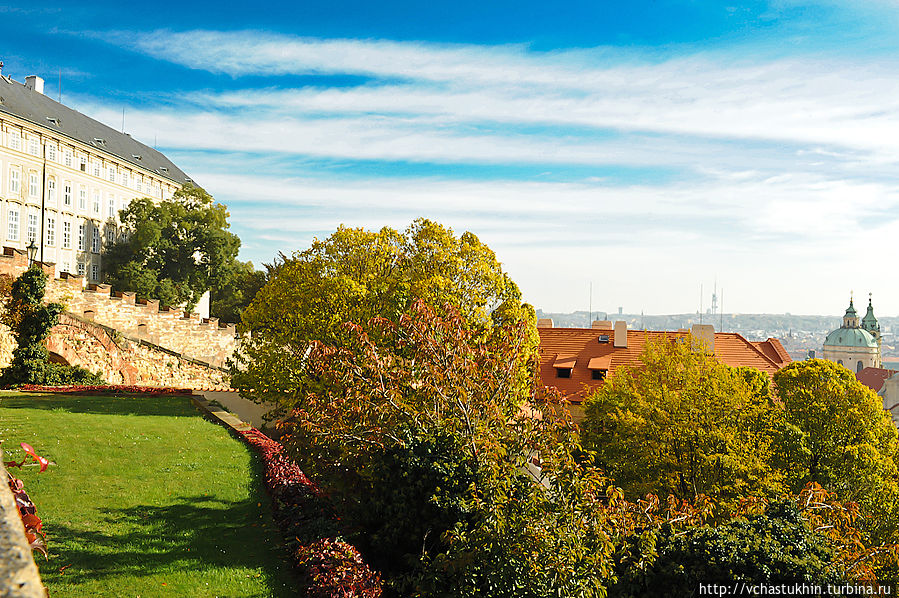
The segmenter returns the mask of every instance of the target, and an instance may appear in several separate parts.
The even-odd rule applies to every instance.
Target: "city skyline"
[[[210,3],[196,3],[171,11],[128,12],[107,1],[76,8],[50,1],[38,8],[0,3],[3,73],[21,82],[32,73],[46,78],[45,93],[160,150],[231,210],[232,230],[243,239],[242,257],[258,265],[330,234],[338,225],[403,228],[418,216],[475,233],[494,250],[529,302],[549,313],[587,309],[592,282],[594,311],[623,306],[626,312],[691,313],[699,307],[699,285],[704,285],[706,306],[716,277],[728,313],[842,314],[852,290],[860,305],[873,291],[875,311],[884,317],[899,314],[899,281],[886,275],[898,230],[899,181],[894,171],[899,158],[899,68],[895,63],[899,10],[894,3],[802,2],[783,0],[722,6],[712,2],[571,3],[564,8],[528,3],[406,5],[347,2],[300,6],[271,3],[249,13],[232,13]]]

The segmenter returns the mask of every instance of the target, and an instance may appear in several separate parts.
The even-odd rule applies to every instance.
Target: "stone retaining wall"
[[[40,264],[49,277],[46,295],[47,301],[64,303],[68,312],[112,328],[125,335],[143,340],[190,358],[221,367],[234,352],[237,344],[236,329],[232,323],[221,327],[217,318],[202,319],[198,314],[190,314],[159,305],[159,301],[136,301],[134,293],[112,293],[109,285],[85,285],[84,277],[64,273],[61,279],[54,278],[54,264]],[[5,247],[0,255],[0,274],[17,277],[28,268],[27,256],[21,250]]]
[[[32,553],[25,536],[25,531],[12,493],[7,482],[7,473],[3,465],[2,450],[0,450],[0,598],[43,598],[45,594]]]
[[[48,350],[57,354],[70,364],[78,365],[103,376],[104,380],[111,384],[176,387],[213,390],[226,390],[230,386],[228,373],[224,370],[171,351],[142,339],[133,338],[101,325],[70,314],[61,314],[59,324],[52,329],[47,341]]]

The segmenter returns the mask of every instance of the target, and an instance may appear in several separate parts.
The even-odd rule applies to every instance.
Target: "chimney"
[[[25,87],[42,94],[44,93],[44,81],[42,78],[35,75],[31,75],[26,77]]]
[[[553,328],[553,320],[550,318],[541,318],[543,319],[538,319],[537,324],[537,328]]]
[[[614,338],[613,347],[618,348],[625,348],[628,346],[627,335],[627,325],[626,321],[620,320],[614,323]]]
[[[697,352],[701,348],[710,353],[714,353],[715,346],[714,329],[713,325],[709,325],[693,324],[691,332],[693,339],[693,350]]]
[[[609,330],[613,330],[612,322],[608,320],[594,320],[592,323],[592,329]]]

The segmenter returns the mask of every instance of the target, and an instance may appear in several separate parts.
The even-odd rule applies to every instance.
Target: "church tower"
[[[866,314],[862,320],[860,327],[869,332],[877,341],[879,348],[882,342],[880,325],[873,313],[871,294],[869,292],[869,303]]]

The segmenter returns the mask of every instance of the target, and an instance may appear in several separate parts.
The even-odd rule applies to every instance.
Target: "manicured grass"
[[[151,397],[73,396],[0,392],[0,434],[8,460],[22,458],[19,442],[27,442],[52,463],[46,472],[38,475],[37,467],[11,470],[23,480],[48,534],[49,560],[36,555],[42,578],[54,598],[116,596],[264,597],[297,595],[297,585],[280,544],[254,458],[247,447],[223,428],[203,420],[186,397]]]

